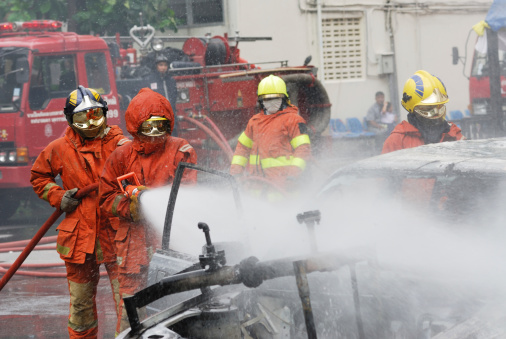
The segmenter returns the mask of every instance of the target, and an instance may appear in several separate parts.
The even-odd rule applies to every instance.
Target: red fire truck
[[[302,66],[288,67],[287,62],[279,62],[279,68],[263,69],[242,59],[238,47],[239,41],[253,41],[258,38],[250,38],[221,36],[198,38],[176,38],[185,40],[182,50],[166,49],[149,53],[137,64],[135,50],[124,48],[124,38],[117,36],[111,39],[60,31],[61,22],[49,20],[39,20],[21,23],[0,23],[0,191],[0,215],[6,218],[13,213],[22,197],[34,195],[29,180],[32,163],[45,146],[54,139],[61,136],[67,126],[62,110],[67,95],[79,85],[96,89],[109,104],[108,123],[124,126],[123,113],[132,97],[145,85],[139,75],[135,73],[153,62],[155,53],[171,53],[177,56],[171,64],[171,72],[177,84],[178,97],[175,111],[178,118],[178,135],[188,140],[196,148],[200,165],[223,170],[228,168],[237,137],[245,127],[250,117],[257,112],[256,88],[261,79],[270,74],[277,74],[285,79],[292,102],[298,106],[301,114],[308,122],[315,143],[327,126],[330,118],[330,104],[326,91],[316,77],[316,68],[307,65],[308,61]],[[147,39],[139,41],[145,47],[150,41],[152,34]],[[137,40],[134,30],[129,39]]]

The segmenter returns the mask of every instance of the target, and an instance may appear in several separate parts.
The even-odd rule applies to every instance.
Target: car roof
[[[332,177],[349,174],[359,174],[363,175],[378,174],[417,174],[421,175],[432,174],[442,174],[450,172],[459,172],[463,174],[467,173],[475,175],[494,176],[506,176],[506,138],[496,138],[495,139],[467,140],[431,144],[397,151],[361,160],[340,169],[335,172]]]

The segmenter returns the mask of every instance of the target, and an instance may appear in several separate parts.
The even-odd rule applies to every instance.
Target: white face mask
[[[263,106],[265,107],[265,114],[269,115],[275,113],[280,109],[282,102],[282,98],[275,98],[273,99],[264,100],[263,102]]]

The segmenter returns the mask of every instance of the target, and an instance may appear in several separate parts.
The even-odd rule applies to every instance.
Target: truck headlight
[[[475,115],[486,115],[488,110],[488,104],[487,100],[477,100],[473,101],[473,111]]]

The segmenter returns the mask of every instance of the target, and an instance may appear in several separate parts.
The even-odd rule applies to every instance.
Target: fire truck
[[[100,37],[60,31],[62,22],[50,20],[37,20],[26,22],[0,23],[0,178],[0,215],[7,219],[14,212],[21,198],[34,195],[29,181],[31,168],[34,160],[48,143],[64,134],[67,124],[62,111],[67,95],[79,85],[96,89],[109,104],[108,124],[117,124],[126,131],[123,116],[130,100],[145,84],[141,75],[155,65],[154,58],[161,53],[171,58],[170,71],[177,84],[178,97],[175,107],[179,136],[189,141],[196,149],[200,165],[220,170],[228,169],[237,138],[245,127],[250,117],[258,112],[256,89],[262,78],[270,74],[281,76],[285,80],[292,103],[298,106],[301,114],[308,123],[313,141],[317,144],[321,133],[326,129],[330,118],[330,105],[327,93],[316,75],[316,68],[309,65],[309,57],[302,66],[289,67],[286,61],[277,62],[277,67],[264,69],[241,58],[238,44],[242,41],[255,41],[259,39],[235,36],[176,37],[172,40],[184,42],[181,50],[169,47],[149,50],[154,40],[154,30],[151,26],[133,27],[129,37]],[[131,47],[133,40],[141,46],[140,53]]]

